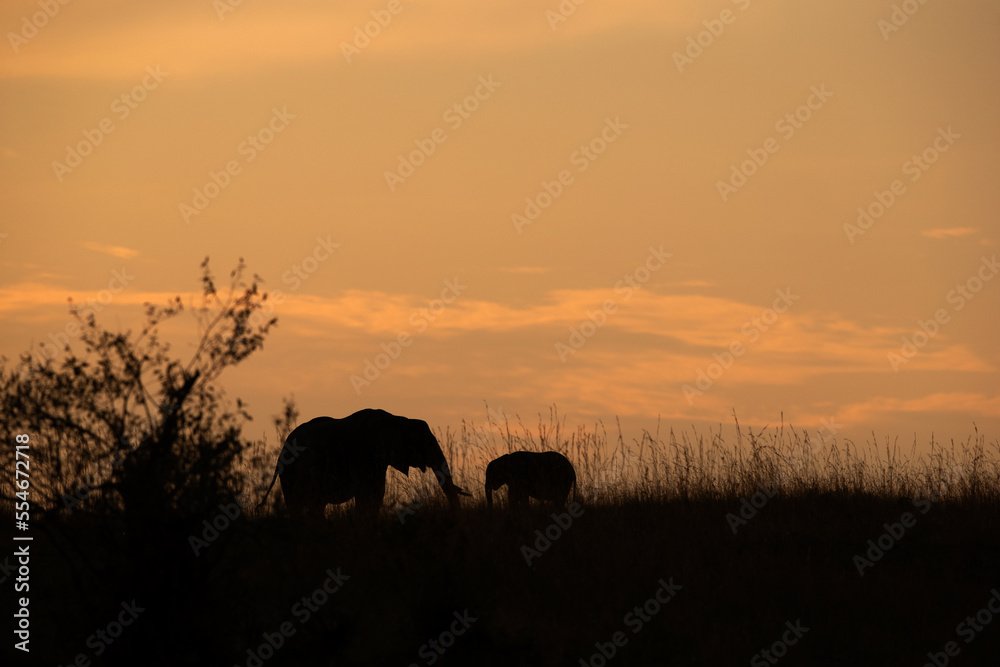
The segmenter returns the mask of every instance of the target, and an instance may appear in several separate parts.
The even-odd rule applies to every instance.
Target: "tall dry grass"
[[[835,437],[815,437],[807,430],[782,423],[757,429],[740,425],[734,413],[732,426],[706,432],[657,427],[627,441],[617,420],[610,434],[604,422],[569,427],[554,406],[529,425],[517,416],[498,421],[488,414],[484,421],[464,420],[459,428],[434,431],[459,484],[473,494],[474,502],[484,502],[485,465],[497,457],[515,451],[559,451],[573,463],[578,477],[574,498],[589,505],[611,505],[647,501],[732,499],[751,495],[765,486],[781,495],[831,494],[893,498],[931,497],[966,502],[1000,502],[1000,441],[990,441],[977,428],[966,440],[942,443],[932,439],[925,448],[914,440],[906,448],[896,439],[878,441],[874,435],[862,445]],[[385,506],[391,509],[424,502],[436,505],[444,502],[432,474],[411,470],[408,478],[389,468]],[[262,440],[249,452],[241,472],[254,505],[271,479],[277,447]],[[327,510],[335,513],[350,512],[352,502]],[[273,503],[280,494],[277,483],[269,501]]]
[[[942,443],[932,439],[924,449],[914,440],[907,449],[896,440],[870,438],[862,446],[848,439],[814,437],[806,430],[782,423],[775,427],[742,427],[734,413],[734,426],[707,433],[656,428],[626,442],[617,419],[611,435],[603,422],[569,428],[553,406],[545,419],[541,414],[532,426],[517,418],[500,423],[488,416],[484,422],[464,421],[458,431],[448,429],[437,434],[458,481],[482,500],[486,464],[498,456],[518,450],[562,452],[574,465],[577,473],[576,497],[585,503],[611,505],[625,502],[682,499],[700,500],[736,498],[754,493],[765,485],[783,495],[830,494],[899,497],[929,496],[966,502],[995,502],[1000,500],[1000,441],[989,441],[977,428],[965,441]],[[410,503],[415,495],[434,495],[433,480],[428,478],[407,484],[401,476],[394,476],[391,499]]]

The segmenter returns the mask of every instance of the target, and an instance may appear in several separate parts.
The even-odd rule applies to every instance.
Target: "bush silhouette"
[[[202,265],[202,304],[194,313],[204,332],[193,355],[186,362],[172,356],[170,346],[159,337],[162,322],[180,315],[185,309],[179,296],[166,306],[145,305],[145,323],[139,334],[104,330],[91,312],[85,319],[71,303],[70,312],[78,321],[83,352],[78,356],[67,342],[60,362],[50,356],[42,363],[28,354],[21,355],[21,368],[0,367],[0,406],[5,414],[2,436],[13,442],[13,433],[26,432],[31,436],[32,455],[39,466],[31,480],[35,509],[45,512],[100,507],[102,514],[114,509],[124,517],[136,516],[144,520],[202,516],[223,502],[231,502],[240,490],[236,466],[252,444],[241,437],[241,427],[249,418],[239,398],[232,407],[215,382],[222,373],[262,347],[266,335],[277,319],[260,317],[267,296],[259,290],[257,277],[248,286],[243,280],[244,262],[231,272],[232,284],[226,297],[219,296],[206,258]]]
[[[206,257],[201,266],[201,305],[187,310],[178,296],[162,307],[146,303],[142,330],[117,332],[103,328],[91,312],[85,318],[71,302],[69,311],[79,325],[79,353],[67,342],[59,355],[49,347],[41,359],[26,352],[14,366],[5,359],[0,367],[0,407],[5,417],[0,427],[0,437],[11,443],[20,432],[30,437],[32,530],[40,530],[64,559],[69,578],[99,619],[102,610],[137,597],[153,618],[179,612],[185,605],[178,590],[191,590],[212,569],[212,558],[196,558],[189,545],[189,536],[202,533],[203,522],[239,500],[246,482],[243,471],[251,466],[251,444],[240,431],[250,418],[240,400],[230,401],[216,382],[223,373],[260,349],[276,319],[263,315],[267,295],[259,289],[257,275],[247,284],[243,259],[231,273],[229,289],[220,295]],[[187,359],[178,358],[160,335],[164,323],[179,316],[192,309],[201,334],[193,354]],[[140,642],[151,623],[140,624],[121,641]],[[14,470],[14,447],[0,453],[6,469]],[[16,500],[8,479],[4,479],[4,501]],[[157,639],[157,631],[147,630],[147,639]]]

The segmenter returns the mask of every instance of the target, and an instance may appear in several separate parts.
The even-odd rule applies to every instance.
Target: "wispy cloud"
[[[938,228],[921,231],[921,235],[928,238],[935,239],[940,239],[957,238],[977,233],[979,230],[978,228],[964,227],[956,227],[952,228]]]
[[[534,405],[554,401],[580,415],[660,416],[669,421],[690,418],[713,420],[736,405],[766,421],[769,401],[793,387],[804,396],[797,408],[797,423],[809,423],[832,414],[845,423],[860,424],[875,420],[930,412],[989,417],[1000,415],[1000,397],[979,393],[931,393],[901,398],[880,396],[878,388],[861,392],[867,382],[876,387],[890,374],[885,353],[898,348],[900,336],[910,329],[865,325],[827,313],[789,309],[753,340],[740,329],[767,306],[696,294],[666,295],[640,289],[619,307],[568,364],[561,363],[554,348],[603,301],[616,296],[613,290],[560,290],[548,292],[542,300],[522,306],[461,296],[436,314],[425,330],[415,329],[411,316],[430,305],[427,296],[351,290],[332,297],[290,293],[274,310],[282,324],[273,347],[287,346],[288,354],[308,353],[310,359],[324,359],[325,377],[341,378],[343,391],[350,392],[349,374],[359,372],[364,360],[380,350],[380,344],[408,331],[415,339],[402,362],[394,364],[383,387],[394,392],[409,382],[431,377],[446,383],[472,371],[497,393]],[[97,290],[71,290],[33,283],[0,288],[0,310],[6,322],[27,324],[40,333],[64,330],[67,297],[80,304],[94,298]],[[963,344],[938,339],[908,364],[907,373],[935,372],[970,373],[996,372],[992,364]],[[747,348],[711,389],[690,406],[679,389],[715,359],[715,355],[739,340]],[[141,292],[128,289],[115,296],[114,308],[126,319],[139,317],[141,303],[168,303],[174,292]],[[807,396],[829,397],[815,386],[849,383],[855,377],[857,386],[842,403],[821,407]],[[500,344],[509,363],[497,368],[480,350]],[[196,294],[181,295],[185,302],[198,300]],[[759,394],[760,402],[737,398]]]
[[[87,241],[80,244],[86,249],[109,255],[115,257],[123,259],[130,259],[136,257],[140,254],[138,250],[136,250],[121,246],[113,246],[101,244],[94,242]]]
[[[838,412],[838,418],[846,422],[857,423],[870,423],[884,417],[888,413],[922,414],[927,413],[960,413],[978,415],[1000,416],[1000,395],[989,396],[984,394],[965,392],[940,392],[912,398],[875,397],[867,401],[842,407]]]

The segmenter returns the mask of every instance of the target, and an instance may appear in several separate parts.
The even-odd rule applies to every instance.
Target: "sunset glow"
[[[10,360],[42,343],[60,345],[77,337],[66,299],[88,306],[109,329],[136,326],[144,303],[198,294],[199,264],[207,255],[221,283],[241,257],[263,279],[279,323],[262,351],[223,380],[229,394],[246,400],[262,434],[285,396],[294,395],[303,416],[344,416],[368,406],[426,420],[438,429],[499,414],[533,423],[554,404],[571,425],[620,420],[628,438],[645,429],[713,428],[737,415],[744,427],[785,424],[850,439],[963,440],[977,429],[995,438],[1000,423],[997,157],[1000,153],[1000,5],[986,1],[805,3],[788,1],[471,3],[446,0],[351,2],[201,0],[181,3],[10,0],[0,10],[6,44],[0,51],[0,168],[3,221],[0,227],[0,352]],[[198,334],[192,319],[168,327],[179,351]]]

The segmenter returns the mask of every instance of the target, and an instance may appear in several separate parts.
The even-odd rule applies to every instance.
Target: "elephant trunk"
[[[442,457],[440,463],[434,467],[435,476],[439,484],[447,498],[452,511],[456,511],[459,507],[459,496],[464,495],[471,495],[466,492],[461,487],[454,483],[451,472],[446,460]]]
[[[492,510],[493,502],[493,489],[487,484],[485,489],[486,501],[486,505],[488,510]]]

